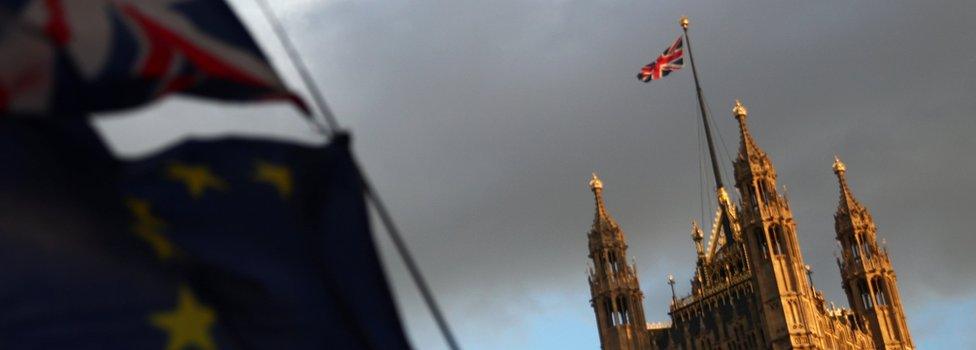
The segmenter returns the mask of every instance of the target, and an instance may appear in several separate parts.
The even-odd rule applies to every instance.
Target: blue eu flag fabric
[[[0,349],[408,349],[406,340],[371,235],[359,174],[349,151],[348,136],[336,137],[328,146],[314,147],[238,138],[186,142],[146,159],[123,162],[113,159],[87,125],[74,122],[20,122],[0,122],[0,252]]]

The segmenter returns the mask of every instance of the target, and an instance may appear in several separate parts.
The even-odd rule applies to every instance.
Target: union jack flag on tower
[[[659,56],[655,61],[644,66],[636,77],[645,83],[659,79],[683,67],[683,39],[680,35],[674,43]]]

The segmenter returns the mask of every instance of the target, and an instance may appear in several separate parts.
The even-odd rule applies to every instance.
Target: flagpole
[[[691,63],[694,80],[700,112],[706,137],[716,187],[717,195],[720,196],[718,205],[723,207],[727,214],[728,208],[724,208],[725,203],[722,203],[722,197],[725,192],[721,174],[718,166],[715,148],[707,115],[707,112],[695,62],[688,32],[690,22],[688,17],[682,16],[680,20],[680,24],[683,30],[684,39],[687,44],[689,59]],[[727,215],[723,215],[722,223],[726,233],[726,238],[728,242],[733,242],[731,224]]]
[[[354,157],[354,163],[361,176],[365,195],[376,211],[382,223],[404,262],[426,305],[433,317],[449,348],[453,350],[460,350],[458,344],[430,289],[400,232],[385,204],[381,199],[359,162]],[[328,126],[328,130],[324,129],[319,123],[314,123],[318,131],[328,136],[341,129],[340,125],[325,100],[324,96],[315,82],[310,72],[275,13],[266,0],[255,0],[259,5],[266,19],[271,25],[278,39],[284,47],[291,62],[301,76],[304,85],[312,96],[316,108],[325,120]]]
[[[329,129],[323,128],[322,124],[312,121],[317,131],[329,137],[341,128],[336,118],[326,102],[318,86],[314,81],[307,66],[298,53],[296,48],[272,9],[266,0],[256,0],[264,15],[269,22],[273,31],[284,49],[292,64],[298,73],[312,98],[317,110],[325,121]]]

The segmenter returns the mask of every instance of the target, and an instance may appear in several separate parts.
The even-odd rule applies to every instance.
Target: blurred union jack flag
[[[304,112],[305,106],[296,95],[288,91],[244,26],[223,0],[0,0],[0,114],[36,115],[63,112],[89,112],[115,110],[140,105],[172,93],[180,93],[216,99],[238,101],[284,99],[294,101]]]
[[[659,79],[683,67],[683,39],[680,35],[672,45],[663,52],[655,61],[644,66],[636,77],[645,83]]]

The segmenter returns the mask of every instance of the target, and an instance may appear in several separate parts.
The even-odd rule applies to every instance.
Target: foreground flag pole
[[[366,196],[373,205],[396,248],[437,324],[449,348],[453,350],[459,350],[460,348],[428,285],[400,233],[389,211],[360,165],[356,162],[355,167],[359,168]],[[271,25],[277,37],[284,47],[292,64],[297,70],[312,97],[317,109],[324,119],[329,129],[323,129],[321,124],[314,123],[320,132],[326,135],[332,135],[341,128],[337,120],[325,100],[324,96],[312,77],[304,61],[298,53],[290,38],[275,13],[266,0],[255,0],[261,8],[264,15]]]
[[[336,118],[326,102],[318,86],[314,81],[307,66],[298,53],[293,43],[272,9],[266,0],[256,0],[261,9],[263,14],[269,22],[277,38],[285,50],[293,66],[298,72],[303,81],[303,85],[307,88],[319,113],[326,122],[328,129],[323,128],[321,124],[314,122],[313,123],[317,130],[323,134],[330,136],[341,129]]]
[[[680,24],[683,30],[684,38],[687,45],[688,54],[692,69],[699,107],[708,146],[714,178],[716,185],[716,190],[719,197],[719,205],[728,213],[727,203],[723,203],[723,199],[728,197],[726,190],[724,188],[722,177],[718,165],[713,138],[712,137],[702,90],[693,56],[688,30],[690,22],[687,17],[683,16],[680,19]],[[733,242],[733,233],[731,223],[727,215],[722,215],[722,223],[726,236],[727,242]]]

